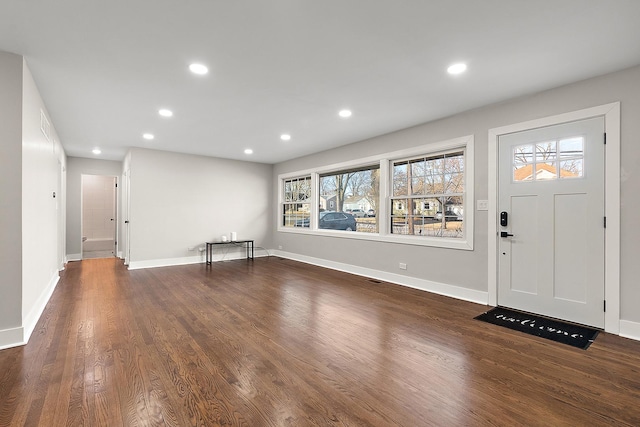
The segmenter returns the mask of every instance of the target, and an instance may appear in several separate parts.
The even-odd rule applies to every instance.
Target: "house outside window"
[[[313,234],[345,238],[467,250],[473,250],[474,184],[474,136],[469,135],[444,141],[436,142],[329,165],[322,165],[309,169],[280,175],[280,202],[278,232]],[[571,146],[563,151],[565,163],[572,161],[579,165],[580,151]]]
[[[318,228],[355,231],[369,233],[378,233],[378,219],[373,213],[377,210],[380,198],[380,166],[375,165],[349,170],[343,170],[319,175],[319,190],[320,198],[328,201],[328,211],[348,213],[356,219],[356,226],[354,230],[351,221],[344,220],[341,225],[329,224],[328,219],[334,215],[325,216],[322,211],[318,216]]]
[[[442,154],[418,157],[392,162],[391,234],[439,237],[462,238],[464,233],[464,189],[465,177],[464,168],[465,160],[463,151],[455,151]]]
[[[283,180],[283,187],[282,227],[309,227],[310,222],[311,202],[311,176],[295,178]]]

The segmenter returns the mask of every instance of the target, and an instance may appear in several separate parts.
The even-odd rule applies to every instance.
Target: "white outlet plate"
[[[477,200],[477,210],[480,211],[487,211],[488,209],[488,200]]]
[[[407,268],[407,264],[405,263],[399,263],[399,268],[403,270],[406,270]]]

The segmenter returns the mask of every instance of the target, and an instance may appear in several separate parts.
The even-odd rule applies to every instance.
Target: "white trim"
[[[127,268],[130,270],[160,267],[182,265],[201,263],[203,262],[203,258],[200,256],[193,256],[189,257],[170,258],[164,259],[156,259],[140,261],[131,261]]]
[[[80,194],[80,226],[81,230],[80,237],[80,246],[81,252],[77,259],[72,259],[72,261],[83,259],[84,247],[84,242],[81,237],[84,236],[84,221],[83,219],[85,214],[84,209],[84,183],[85,177],[92,176],[114,178],[115,182],[114,193],[114,204],[115,228],[114,243],[113,247],[115,251],[121,246],[118,244],[119,236],[119,226],[120,222],[118,201],[119,199],[119,176],[111,174],[89,173],[81,173]]]
[[[620,336],[631,339],[640,341],[640,323],[624,320],[620,320]]]
[[[605,236],[605,295],[607,310],[605,314],[605,332],[620,334],[620,184],[620,102],[608,104],[492,129],[488,133],[488,303],[493,306],[497,305],[497,208],[498,190],[497,186],[498,172],[498,137],[502,135],[596,117],[604,117],[607,140],[605,159],[605,205],[607,220],[607,226]]]
[[[474,135],[465,136],[373,156],[278,175],[277,231],[287,233],[317,235],[333,237],[387,242],[410,245],[436,247],[465,250],[473,250],[474,232],[474,214],[475,208],[474,191],[475,183],[474,166],[475,162]],[[397,235],[391,234],[386,220],[379,220],[388,218],[390,167],[390,161],[446,151],[455,149],[463,149],[465,153],[464,227],[465,233],[462,239],[448,238]],[[318,206],[317,183],[319,174],[335,172],[342,170],[370,166],[379,164],[381,181],[380,196],[380,205],[378,210],[379,228],[379,233],[360,233],[325,230],[319,230],[314,226],[315,220],[318,216]],[[312,194],[310,201],[311,207],[311,228],[282,227],[281,222],[283,211],[283,180],[306,177],[311,176]]]
[[[24,341],[24,327],[17,327],[15,328],[0,330],[0,350],[2,350],[19,346],[25,345],[27,341]]]
[[[426,144],[419,146],[371,156],[324,166],[286,173],[279,175],[279,179],[285,179],[294,178],[298,176],[310,175],[314,173],[325,173],[338,171],[344,169],[363,167],[373,164],[377,164],[379,161],[387,159],[393,160],[402,158],[422,155],[426,153],[435,153],[442,151],[463,147],[471,141],[473,144],[474,134]]]
[[[483,291],[474,290],[453,285],[426,280],[368,268],[360,267],[348,264],[286,252],[279,250],[272,250],[272,256],[276,256],[306,263],[370,278],[376,279],[395,284],[433,293],[485,305],[487,300],[487,293]]]
[[[318,236],[350,239],[376,241],[417,246],[426,246],[453,249],[468,250],[472,250],[473,248],[469,241],[464,239],[413,236],[407,235],[384,235],[376,233],[362,233],[345,231],[323,230],[319,229],[311,230],[304,228],[297,229],[284,228],[277,230],[280,232],[298,234],[304,234]],[[467,226],[466,207],[465,209],[465,227]]]
[[[605,130],[607,137],[605,168],[605,214],[607,218],[607,225],[605,233],[605,295],[607,311],[605,313],[605,331],[614,334],[620,334],[620,204],[620,184],[621,166],[620,149],[621,143],[620,122],[620,102],[601,107],[607,109],[605,113]]]
[[[79,261],[82,260],[82,254],[80,253],[76,253],[72,254],[67,254],[66,256],[66,260],[65,262],[75,261]]]
[[[57,271],[56,271],[34,305],[29,313],[24,318],[22,322],[23,326],[0,331],[0,350],[25,345],[27,344],[38,322],[58,283],[60,278]]]
[[[141,261],[131,261],[127,268],[131,270],[161,267],[181,265],[196,264],[205,262],[205,254],[203,251],[202,254],[197,256],[160,259],[156,259]],[[223,254],[214,254],[212,258],[212,262],[218,262],[234,260],[246,259],[246,255],[243,248],[241,251]],[[255,258],[263,257],[269,255],[254,255]]]
[[[40,295],[38,299],[30,311],[23,320],[23,324],[24,334],[23,339],[24,343],[27,343],[40,318],[56,287],[60,277],[57,271],[56,271],[50,280],[47,286]]]

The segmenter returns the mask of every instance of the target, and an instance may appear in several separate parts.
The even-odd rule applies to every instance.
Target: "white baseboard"
[[[620,336],[631,339],[640,341],[640,323],[624,320],[620,320]]]
[[[73,254],[67,254],[66,257],[66,262],[74,261],[78,261],[82,260],[82,254],[80,253],[75,253]]]
[[[159,267],[181,265],[200,263],[203,262],[203,258],[200,256],[193,256],[189,257],[185,257],[164,259],[158,259],[139,261],[130,261],[128,268],[130,270]]]
[[[204,251],[201,255],[186,257],[163,259],[159,259],[140,261],[130,261],[128,268],[130,270],[159,267],[191,264],[204,263],[205,261]],[[213,262],[217,262],[242,259],[247,258],[243,249],[241,252],[215,255],[211,258]],[[266,256],[267,255],[257,255],[256,253],[255,258]]]
[[[47,286],[43,291],[38,299],[28,314],[23,320],[24,334],[24,343],[28,342],[31,335],[54,291],[60,278],[57,271],[50,280]]]
[[[45,308],[51,297],[60,278],[57,271],[56,271],[27,316],[22,320],[23,326],[4,330],[0,330],[0,350],[8,348],[15,347],[27,344],[32,333]]]
[[[488,293],[483,291],[474,290],[457,286],[396,274],[368,268],[360,267],[342,263],[296,254],[285,252],[278,250],[273,250],[273,255],[306,263],[349,273],[392,283],[420,290],[438,294],[485,305],[488,303]]]
[[[24,327],[18,327],[2,330],[0,330],[0,350],[25,345],[27,341],[24,341]]]

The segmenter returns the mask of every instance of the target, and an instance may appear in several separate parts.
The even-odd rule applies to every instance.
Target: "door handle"
[[[500,237],[506,238],[507,237],[513,237],[514,235],[509,233],[505,231],[501,231],[503,232],[500,232]]]

